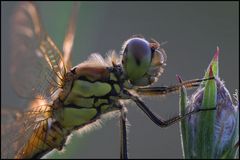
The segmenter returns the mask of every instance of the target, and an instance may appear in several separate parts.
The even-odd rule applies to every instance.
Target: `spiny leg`
[[[169,93],[178,92],[180,87],[184,85],[185,87],[189,89],[200,86],[201,82],[209,80],[214,79],[214,77],[209,77],[211,78],[201,79],[196,79],[185,81],[179,84],[171,86],[156,87],[140,88],[136,89],[136,92],[140,95],[147,95],[152,96],[157,95],[155,96],[160,95],[165,95]]]
[[[120,135],[121,133],[120,146],[121,144],[120,149],[120,158],[123,159],[128,159],[127,143],[127,130],[126,125],[127,121],[126,112],[124,106],[122,106],[120,119],[120,128],[121,132]]]
[[[162,118],[154,114],[144,103],[139,97],[132,95],[127,91],[125,89],[125,94],[128,95],[130,99],[132,99],[143,112],[157,125],[161,127],[167,127],[187,117],[188,116],[193,115],[191,114],[197,113],[201,111],[209,111],[214,110],[217,108],[215,107],[204,109],[197,109],[189,112],[183,115],[181,115],[175,116],[167,120],[165,120]]]

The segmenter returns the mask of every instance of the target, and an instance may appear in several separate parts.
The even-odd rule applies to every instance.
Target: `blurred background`
[[[239,2],[81,2],[77,24],[77,28],[72,58],[73,66],[87,59],[90,53],[97,52],[103,55],[109,50],[115,49],[119,53],[122,43],[132,35],[137,34],[141,34],[148,39],[153,38],[160,42],[169,42],[162,46],[165,50],[168,56],[166,70],[154,86],[169,85],[178,83],[174,75],[179,74],[185,80],[203,77],[204,72],[213,56],[217,46],[221,47],[219,60],[220,72],[220,76],[224,81],[231,94],[239,87]],[[162,129],[157,126],[132,103],[128,105],[128,112],[127,116],[130,124],[128,136],[129,158],[182,158],[179,128],[178,124]],[[65,147],[65,151],[61,153],[55,152],[49,155],[48,158],[119,158],[120,154],[120,143],[119,124],[118,119],[112,119],[105,122],[102,127],[83,135],[74,135],[70,143]],[[14,92],[9,82],[9,76],[8,69],[11,64],[9,58],[9,20],[12,12],[17,3],[15,2],[1,2],[1,94],[1,106],[18,106],[21,102]],[[37,2],[42,20],[46,30],[55,41],[58,47],[62,50],[62,45],[72,7],[72,2]],[[147,105],[158,114],[166,119],[178,114],[178,94],[172,94],[165,97],[144,98]],[[188,91],[188,96],[194,91]]]

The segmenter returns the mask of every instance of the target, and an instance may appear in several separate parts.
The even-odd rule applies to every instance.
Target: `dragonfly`
[[[72,67],[71,58],[75,35],[77,15],[79,8],[79,4],[74,5],[65,38],[63,44],[63,52],[58,48],[54,41],[46,31],[42,25],[40,15],[37,6],[32,2],[20,2],[13,14],[11,21],[11,43],[12,65],[10,69],[11,81],[16,93],[21,97],[30,101],[25,109],[15,110],[7,108],[1,108],[1,114],[3,122],[1,124],[1,158],[40,158],[47,154],[53,150],[62,150],[71,134],[77,130],[83,130],[97,124],[106,117],[111,117],[115,116],[119,118],[120,130],[120,158],[124,159],[128,159],[127,124],[127,102],[132,101],[142,110],[144,114],[159,127],[167,127],[192,114],[202,111],[206,111],[211,109],[200,109],[192,111],[184,115],[178,115],[166,120],[151,111],[141,98],[144,96],[154,96],[165,95],[178,92],[182,85],[189,89],[199,86],[203,80],[204,81],[209,79],[196,79],[184,81],[179,84],[168,86],[152,87],[151,85],[158,81],[159,77],[163,73],[167,58],[166,54],[160,43],[153,39],[147,40],[143,36],[137,35],[132,36],[123,43],[122,48],[119,55],[113,51],[104,58],[99,54],[91,54],[87,60]]]

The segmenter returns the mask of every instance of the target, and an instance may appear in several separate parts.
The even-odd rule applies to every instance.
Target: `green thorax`
[[[118,100],[121,90],[121,86],[118,81],[118,79],[114,73],[110,73],[107,81],[91,81],[85,77],[79,78],[73,81],[71,89],[68,94],[63,103],[64,107],[57,112],[56,115],[63,127],[69,128],[69,129],[84,125],[96,119],[101,115],[116,109],[113,104]]]

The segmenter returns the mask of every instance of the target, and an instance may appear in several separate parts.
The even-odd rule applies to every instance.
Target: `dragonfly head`
[[[160,75],[163,71],[163,67],[165,64],[166,59],[166,55],[163,49],[160,49],[160,45],[157,41],[153,40],[148,41],[145,39],[141,37],[136,37],[128,39],[125,43],[124,43],[122,51],[122,64],[124,72],[126,79],[128,79],[132,85],[139,86],[146,86],[151,84],[157,80]]]

